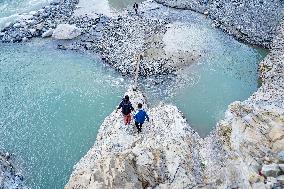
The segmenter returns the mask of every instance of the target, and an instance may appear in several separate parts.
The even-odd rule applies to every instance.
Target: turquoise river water
[[[73,165],[83,156],[94,143],[99,126],[115,107],[120,100],[126,89],[129,82],[109,67],[103,65],[99,59],[93,55],[81,54],[74,52],[56,50],[52,42],[44,40],[33,40],[35,41],[23,44],[0,44],[0,150],[8,151],[14,154],[18,168],[24,175],[27,185],[32,188],[49,189],[58,189],[64,187],[71,173]],[[151,81],[145,88],[151,102],[155,103],[162,100],[177,105],[185,115],[191,125],[203,136],[209,133],[219,119],[223,117],[228,105],[235,100],[244,100],[257,90],[258,83],[257,66],[260,60],[266,55],[265,51],[259,50],[240,43],[218,30],[212,29],[208,24],[204,27],[211,44],[196,40],[189,43],[207,53],[198,62],[181,71],[181,75],[175,81],[171,80],[157,86],[151,85]],[[42,0],[0,0],[0,22],[12,15],[33,10],[49,2]],[[196,31],[196,38],[202,38],[202,32]],[[120,10],[124,5],[116,7]],[[128,1],[127,5],[134,1]]]

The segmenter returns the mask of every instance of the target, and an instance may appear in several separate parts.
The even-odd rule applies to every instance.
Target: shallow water
[[[62,51],[57,51],[40,44],[31,43],[27,45],[8,45],[0,44],[0,68],[1,72],[0,77],[0,150],[5,149],[15,154],[16,159],[27,178],[27,184],[33,188],[42,188],[47,189],[62,188],[69,178],[73,166],[88,150],[94,143],[98,129],[105,117],[109,115],[120,100],[126,89],[123,84],[124,80],[112,70],[104,66],[93,57]]]
[[[211,27],[210,21],[200,14],[188,11],[181,11],[188,16],[178,16],[175,22],[169,26],[163,38],[166,51],[175,52],[181,50],[185,50],[202,55],[188,67],[180,72],[177,78],[165,80],[162,84],[156,85],[150,80],[143,82],[151,102],[155,104],[162,101],[176,105],[183,113],[192,127],[198,132],[201,137],[208,135],[212,129],[220,119],[224,118],[224,116],[229,104],[238,100],[242,101],[247,99],[258,87],[258,73],[257,68],[260,61],[266,56],[268,52],[262,49],[252,47],[235,40],[218,29]],[[163,16],[174,17],[175,11],[169,13],[166,9]]]

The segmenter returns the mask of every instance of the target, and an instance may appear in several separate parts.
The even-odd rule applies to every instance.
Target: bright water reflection
[[[0,150],[4,148],[10,152],[13,152],[25,171],[25,176],[28,177],[28,185],[34,188],[51,189],[63,187],[70,175],[73,166],[87,151],[94,143],[98,129],[103,120],[114,108],[119,101],[121,96],[125,92],[124,81],[120,76],[113,71],[105,67],[98,61],[86,56],[78,54],[53,50],[43,45],[33,44],[26,45],[7,45],[1,44],[0,49],[0,140]]]

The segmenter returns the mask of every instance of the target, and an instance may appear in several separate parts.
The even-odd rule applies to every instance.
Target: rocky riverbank
[[[24,184],[24,180],[23,176],[19,173],[17,173],[17,172],[11,161],[11,155],[8,153],[0,153],[0,188],[3,189],[11,188],[12,189],[28,189]]]
[[[254,44],[260,46],[266,47],[266,48],[270,47],[272,40],[275,35],[276,28],[279,22],[283,18],[282,12],[283,6],[281,0],[274,0],[270,1],[264,0],[251,1],[247,0],[236,1],[224,0],[199,0],[195,1],[189,0],[155,0],[164,5],[169,6],[174,8],[187,9],[196,11],[206,15],[212,20],[212,25],[222,29],[228,33],[236,37],[237,39],[242,40],[250,44]]]
[[[80,161],[75,167],[66,188],[74,189],[89,188],[198,188],[251,188],[255,189],[270,188],[284,188],[284,158],[284,71],[283,67],[284,41],[284,21],[278,26],[277,35],[273,41],[271,53],[261,62],[259,67],[262,81],[262,86],[246,101],[232,103],[226,113],[225,119],[220,121],[210,135],[202,140],[191,128],[176,107],[164,104],[154,108],[148,108],[151,117],[155,119],[145,125],[142,135],[136,134],[132,127],[123,127],[121,115],[115,112],[106,118],[100,129],[95,145]],[[134,104],[145,101],[141,93],[129,91],[128,93],[131,97]]]
[[[5,42],[24,42],[34,37],[51,37],[55,39],[58,44],[58,48],[64,50],[68,49],[82,51],[88,51],[101,55],[104,62],[110,65],[124,75],[133,74],[136,66],[136,60],[141,54],[143,58],[140,64],[140,75],[144,76],[155,75],[164,75],[173,74],[177,70],[196,61],[202,54],[193,50],[178,50],[174,52],[167,51],[164,36],[171,24],[175,22],[182,21],[186,16],[186,12],[181,13],[173,9],[169,9],[152,1],[148,1],[140,5],[140,11],[137,16],[131,11],[127,11],[115,17],[110,17],[100,14],[91,17],[74,14],[78,1],[72,0],[62,0],[59,2],[53,3],[38,11],[34,11],[14,23],[10,23],[0,32],[0,41]]]
[[[113,17],[109,17],[105,15],[101,14],[92,13],[92,16],[77,14],[73,14],[79,9],[77,0],[62,0],[53,2],[49,5],[40,10],[31,12],[14,23],[8,23],[6,27],[0,32],[0,41],[5,42],[16,42],[27,41],[31,38],[36,37],[53,37],[58,44],[58,48],[64,50],[68,49],[82,51],[87,51],[101,55],[104,62],[110,65],[124,75],[129,75],[133,74],[136,67],[136,60],[141,54],[143,58],[140,65],[140,75],[142,76],[175,74],[177,70],[189,64],[196,62],[204,54],[193,49],[169,49],[166,38],[177,33],[166,34],[174,27],[178,28],[183,27],[181,24],[190,26],[194,21],[187,17],[190,11],[183,11],[165,7],[150,0],[140,4],[139,15],[134,14],[132,10],[128,10]],[[257,6],[253,3],[249,2],[239,3],[231,3],[223,1],[214,2],[208,1],[206,4],[180,1],[168,1],[156,0],[160,3],[175,7],[193,9],[208,14],[216,27],[220,27],[240,39],[252,44],[269,47],[275,33],[275,29],[281,17],[281,8],[279,1],[258,3]]]

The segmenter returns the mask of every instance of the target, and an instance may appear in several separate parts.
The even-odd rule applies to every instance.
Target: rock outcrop
[[[284,21],[278,26],[277,35],[273,42],[272,49],[268,56],[262,61],[259,67],[262,85],[247,101],[232,103],[226,113],[225,119],[220,121],[210,135],[202,140],[191,128],[176,107],[164,104],[153,108],[148,108],[151,117],[155,119],[145,124],[141,135],[137,135],[133,126],[123,126],[121,115],[115,112],[106,118],[99,131],[95,145],[80,161],[75,167],[66,188],[70,189],[105,188],[215,188],[283,188],[283,159],[284,147],[283,143],[284,111],[284,64],[283,60],[284,48]],[[141,101],[146,106],[145,101],[141,93],[128,91],[129,94],[134,102]]]
[[[74,25],[66,24],[59,24],[53,32],[52,37],[56,39],[62,39],[64,40],[69,39],[73,39],[81,35],[81,30]]]
[[[29,188],[24,185],[24,180],[22,175],[19,173],[17,173],[15,168],[11,162],[11,155],[8,153],[1,153],[0,151],[0,188],[3,189],[27,189]]]
[[[195,185],[199,182],[198,171],[199,164],[196,151],[194,149],[195,145],[198,145],[195,137],[198,137],[187,124],[181,113],[174,106],[162,104],[155,108],[148,109],[143,96],[140,92],[134,92],[130,90],[127,92],[136,108],[137,102],[142,102],[149,113],[151,118],[150,122],[143,124],[143,134],[137,134],[136,128],[132,125],[128,126],[124,126],[121,114],[114,111],[110,116],[106,118],[99,131],[95,145],[79,163],[75,167],[69,182],[65,188],[130,188],[163,187],[179,188],[186,187],[191,187]]]

